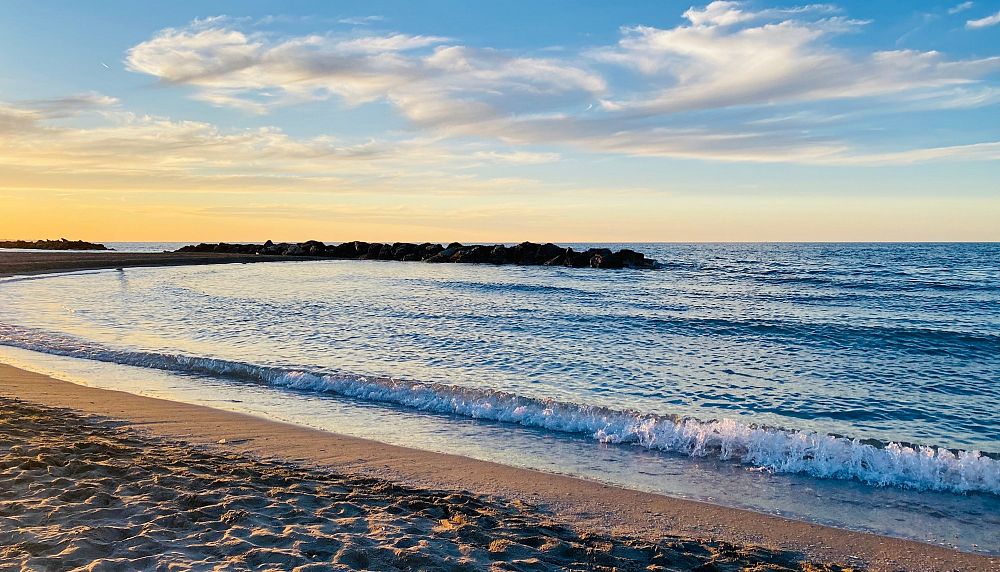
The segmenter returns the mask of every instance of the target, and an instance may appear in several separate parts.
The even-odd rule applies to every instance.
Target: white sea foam
[[[953,451],[938,447],[867,441],[818,433],[754,425],[730,419],[706,421],[531,398],[494,390],[341,374],[329,374],[255,365],[241,362],[163,353],[115,350],[71,338],[0,324],[0,344],[53,354],[144,367],[241,379],[299,390],[331,393],[356,399],[403,406],[423,411],[511,423],[560,432],[586,434],[602,442],[633,444],[647,448],[697,457],[716,457],[778,472],[801,473],[823,478],[856,479],[870,484],[943,491],[1000,493],[1000,461],[975,451]]]

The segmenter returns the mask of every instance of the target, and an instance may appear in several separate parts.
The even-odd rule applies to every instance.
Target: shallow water
[[[464,454],[603,479],[631,486],[929,540],[1000,547],[995,533],[971,531],[999,506],[1000,464],[988,454],[1000,449],[1000,245],[718,245],[633,245],[665,264],[657,271],[615,271],[351,261],[126,270],[0,284],[0,343],[40,351],[154,368],[196,376],[184,394],[195,399],[260,392],[280,396],[274,415],[288,416],[302,401],[311,413],[295,420],[336,430],[375,438],[444,451],[475,434],[476,446]],[[939,515],[935,525],[912,526],[920,512]],[[594,439],[640,445],[595,448]],[[654,471],[635,469],[653,459]],[[388,429],[416,424],[420,431]]]

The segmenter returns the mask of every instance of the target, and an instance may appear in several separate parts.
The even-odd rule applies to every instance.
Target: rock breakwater
[[[467,245],[452,243],[445,246],[434,243],[373,243],[354,241],[331,245],[312,240],[300,243],[275,243],[269,240],[263,244],[204,243],[182,247],[175,252],[253,254],[279,256],[309,256],[339,259],[417,261],[432,263],[478,263],[500,265],[537,265],[615,269],[627,268],[640,269],[654,268],[657,264],[656,260],[646,258],[644,254],[627,248],[616,251],[606,248],[592,248],[582,251],[549,243],[544,244],[524,242],[511,246],[501,245]]]

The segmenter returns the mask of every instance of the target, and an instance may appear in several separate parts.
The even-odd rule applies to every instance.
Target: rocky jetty
[[[47,240],[27,241],[23,240],[9,241],[0,241],[0,248],[13,249],[29,249],[52,250],[96,250],[105,251],[112,250],[101,244],[82,241],[70,241],[64,238],[57,240]]]
[[[275,243],[270,240],[263,244],[232,244],[226,243],[190,245],[180,248],[177,252],[254,254],[259,255],[290,256],[306,256],[339,259],[415,261],[433,263],[477,263],[501,265],[533,265],[564,266],[577,268],[646,269],[655,267],[657,261],[647,258],[644,254],[628,249],[615,251],[605,248],[593,248],[579,252],[571,248],[548,243],[542,244],[525,242],[512,246],[498,245],[467,245],[452,243],[445,246],[433,243],[372,243],[353,241],[331,246],[314,240],[298,243]]]

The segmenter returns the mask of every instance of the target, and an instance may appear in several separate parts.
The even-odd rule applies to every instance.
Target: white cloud
[[[356,26],[360,26],[369,25],[374,23],[383,21],[385,18],[379,15],[371,15],[367,16],[363,16],[342,18],[338,20],[338,23]]]
[[[974,6],[974,2],[970,1],[966,1],[961,3],[954,6],[948,10],[948,15],[954,15],[966,11],[970,9]]]
[[[434,36],[413,36],[402,34],[396,34],[388,36],[368,36],[339,42],[337,48],[345,52],[372,53],[386,53],[406,51],[437,45],[447,42],[449,38]]]
[[[560,106],[565,99],[591,99],[605,87],[602,78],[583,69],[552,59],[510,56],[499,52],[446,45],[448,38],[399,34],[342,38],[316,35],[296,37],[274,42],[233,29],[200,27],[192,29],[167,29],[128,51],[127,62],[130,70],[149,74],[165,82],[184,84],[198,88],[197,98],[216,104],[263,112],[272,106],[299,101],[337,97],[350,106],[382,99],[395,103],[408,118],[421,123],[434,123],[443,115],[461,115],[472,110],[474,114],[501,115],[530,104],[535,107]]]
[[[844,165],[872,165],[876,166],[891,165],[902,165],[920,163],[930,161],[993,161],[1000,160],[1000,141],[974,144],[908,150],[899,152],[873,153],[862,155],[846,155],[832,157],[825,161],[818,161]]]
[[[593,55],[600,60],[630,67],[647,76],[649,88],[644,92],[608,102],[609,107],[618,110],[630,109],[645,113],[672,113],[739,106],[877,96],[917,89],[968,83],[1000,68],[1000,57],[952,62],[939,53],[908,50],[886,51],[857,55],[830,47],[822,42],[829,35],[858,27],[862,23],[836,18],[828,18],[813,22],[783,21],[733,30],[721,25],[685,26],[669,29],[635,27],[623,29],[623,37],[615,48],[600,50]]]
[[[84,113],[112,108],[118,104],[118,99],[94,92],[88,92],[56,98],[28,100],[16,104],[0,102],[0,133],[23,134],[37,131],[42,121],[73,117]]]
[[[1000,24],[1000,11],[995,12],[997,13],[975,20],[968,20],[966,23],[966,27],[970,29],[977,29],[994,26],[995,25]]]
[[[561,158],[559,154],[548,152],[544,153],[523,151],[502,152],[500,151],[479,151],[472,154],[471,156],[477,159],[481,159],[485,162],[505,163],[512,164],[529,165],[556,162]]]
[[[715,0],[703,8],[691,7],[682,14],[693,26],[729,26],[753,20],[781,18],[791,16],[810,13],[833,13],[839,11],[837,7],[829,4],[813,4],[795,7],[766,9],[750,12],[743,10],[741,2],[725,0]]]
[[[35,129],[37,123],[42,116],[34,110],[16,107],[9,105],[0,103],[0,134],[15,133],[23,133]]]
[[[37,99],[20,102],[22,106],[38,111],[45,118],[69,117],[91,111],[111,108],[119,104],[119,99],[95,92],[86,92],[56,98],[44,99]]]
[[[689,8],[683,15],[686,18],[695,26],[726,26],[752,19],[754,15],[741,11],[739,2],[717,0],[713,2],[701,9],[693,7]]]
[[[202,26],[193,26],[191,30],[165,29],[152,39],[129,50],[127,54],[127,68],[132,71],[143,72],[173,83],[197,83],[230,74],[237,74],[256,62],[263,44],[250,40],[243,32],[221,28],[200,29]],[[241,80],[245,82],[253,78],[242,73]]]

